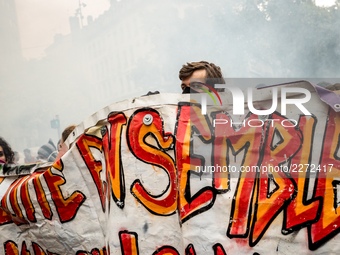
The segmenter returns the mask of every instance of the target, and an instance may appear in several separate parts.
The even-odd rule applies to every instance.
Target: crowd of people
[[[65,128],[62,134],[57,146],[55,146],[54,142],[50,138],[47,143],[40,146],[36,152],[32,151],[32,149],[28,148],[24,149],[21,155],[18,151],[14,151],[8,142],[4,138],[0,137],[0,163],[7,164],[27,164],[43,162],[53,162],[60,157],[66,152],[68,148],[65,143],[66,139],[72,132],[75,129],[76,125],[70,125]]]
[[[4,138],[0,137],[0,163],[11,164],[15,164],[22,163],[27,164],[41,162],[53,162],[64,154],[68,149],[65,143],[66,139],[72,132],[75,129],[76,125],[68,125],[62,133],[61,137],[56,147],[51,139],[45,144],[41,146],[36,153],[29,148],[24,149],[23,154],[23,160],[18,151],[13,151],[10,145]],[[209,84],[209,79],[217,79],[219,84],[225,83],[223,77],[220,67],[212,63],[205,61],[201,61],[197,62],[185,63],[179,71],[179,78],[181,81],[181,85],[182,93],[196,93],[195,88],[192,84],[192,80],[197,81],[210,85],[214,88],[214,84]],[[157,92],[150,92],[146,95],[158,94],[160,92],[156,91]]]
[[[34,156],[33,152],[28,148],[23,151],[24,155],[24,159],[20,159],[20,153],[12,150],[9,144],[4,139],[0,137],[0,163],[15,164],[22,161],[26,164],[38,162],[52,162],[63,155],[68,149],[64,142],[76,127],[75,125],[70,125],[63,130],[61,138],[56,147],[51,139],[45,144],[40,147]],[[179,71],[179,78],[181,82],[180,86],[183,94],[192,93],[200,93],[200,88],[199,84],[203,84],[210,87],[215,88],[215,84],[226,84],[220,67],[212,63],[205,61],[199,61],[197,62],[188,62],[181,67]],[[340,87],[340,83],[338,83],[333,85],[325,86],[328,90],[339,91]],[[159,94],[159,91],[151,92],[150,90],[145,96],[156,94]],[[217,91],[221,91],[220,89],[216,89]]]

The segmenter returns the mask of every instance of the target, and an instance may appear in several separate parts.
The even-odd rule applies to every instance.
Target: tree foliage
[[[285,76],[306,77],[337,77],[340,75],[339,71],[340,57],[340,12],[337,4],[327,8],[315,5],[314,1],[308,0],[264,0],[257,2],[257,10],[251,9],[256,12],[263,12],[263,16],[267,21],[265,25],[263,21],[259,24],[264,25],[266,29],[254,29],[260,33],[256,37],[256,44],[260,46],[258,53],[255,53],[256,58],[263,58],[269,65],[281,70],[275,74],[281,74]],[[248,19],[250,13],[243,12],[239,14],[245,19]],[[258,13],[253,15],[259,17]]]

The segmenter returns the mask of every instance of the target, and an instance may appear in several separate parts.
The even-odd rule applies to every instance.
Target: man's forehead
[[[201,70],[197,70],[193,72],[190,78],[190,81],[197,81],[204,80],[206,78],[207,74],[206,70],[204,69],[199,69]]]

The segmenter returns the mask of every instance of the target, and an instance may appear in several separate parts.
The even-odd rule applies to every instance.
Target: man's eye
[[[194,82],[190,84],[190,87],[194,88],[192,89],[197,89],[201,88],[202,84],[199,82]]]

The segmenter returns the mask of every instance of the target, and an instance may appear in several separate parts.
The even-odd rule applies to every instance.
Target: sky
[[[85,25],[87,16],[90,15],[95,19],[106,10],[109,8],[109,0],[59,0],[55,1],[47,0],[15,0],[17,8],[18,24],[20,32],[23,55],[27,59],[38,59],[44,56],[44,50],[48,45],[52,44],[53,40],[55,34],[61,34],[65,35],[70,33],[70,27],[68,22],[70,16],[74,16],[81,3]]]

